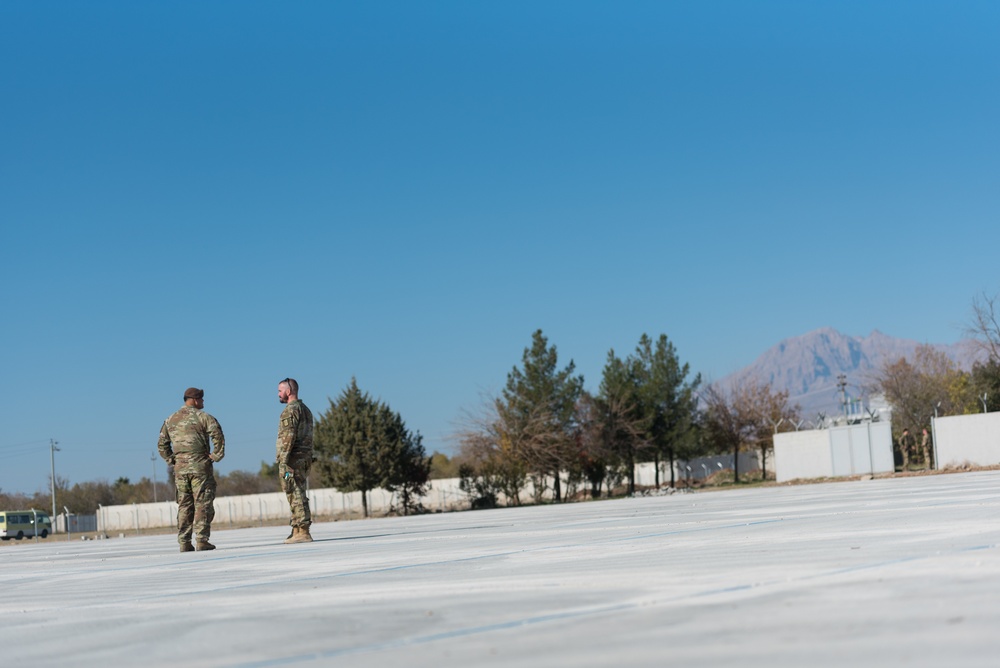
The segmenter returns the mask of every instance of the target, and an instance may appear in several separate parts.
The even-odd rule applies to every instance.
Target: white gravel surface
[[[215,531],[216,552],[179,553],[174,535],[134,536],[98,541],[5,543],[0,549],[4,586],[0,606],[1,661],[8,666],[626,666],[1000,666],[1000,471],[958,474],[721,491],[607,501],[318,524],[313,526],[314,544],[283,545],[287,529],[278,527]]]

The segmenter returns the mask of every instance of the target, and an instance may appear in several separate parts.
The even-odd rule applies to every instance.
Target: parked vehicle
[[[50,516],[44,512],[32,510],[26,511],[21,511],[0,511],[0,539],[6,541],[12,538],[19,540],[24,538],[38,536],[45,539],[52,531]]]

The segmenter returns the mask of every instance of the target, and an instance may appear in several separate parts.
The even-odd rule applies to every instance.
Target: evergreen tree
[[[696,392],[701,382],[700,373],[689,380],[689,364],[681,364],[674,346],[665,334],[661,334],[655,345],[647,335],[643,334],[630,365],[635,375],[641,409],[648,421],[648,432],[647,437],[656,465],[656,486],[660,485],[659,466],[662,457],[669,462],[671,474],[670,486],[675,486],[674,461],[677,456],[689,458],[697,446],[695,413],[697,400]]]
[[[568,464],[574,463],[577,458],[577,442],[574,432],[574,421],[577,403],[583,388],[583,377],[574,375],[575,365],[572,360],[563,369],[559,370],[556,346],[548,346],[548,341],[539,328],[532,336],[532,345],[524,350],[521,368],[515,367],[509,373],[499,409],[504,422],[521,432],[512,441],[521,444],[520,458],[529,469],[540,474],[554,476],[554,500],[561,501],[560,471]]]
[[[426,457],[419,434],[411,434],[399,414],[392,411],[387,404],[373,399],[359,389],[354,378],[335,403],[332,399],[329,408],[317,423],[314,438],[321,483],[345,492],[361,491],[364,516],[369,516],[368,491],[378,488],[404,492],[404,506],[412,506],[413,497],[423,494],[429,471],[429,461]]]
[[[624,469],[629,481],[628,494],[635,494],[635,465],[649,444],[650,421],[643,409],[634,360],[620,360],[612,349],[608,354],[596,403],[597,432],[606,452],[610,453],[620,469]]]
[[[974,411],[992,412],[1000,410],[1000,362],[990,360],[974,364],[970,377],[971,390],[975,395],[976,404]]]
[[[405,516],[422,508],[418,498],[426,494],[427,485],[429,481],[431,462],[422,444],[422,436],[417,432],[409,432],[399,413],[394,412],[385,404],[381,404],[378,413],[378,421],[382,426],[383,435],[378,459],[382,468],[383,488],[399,495],[401,510]]]

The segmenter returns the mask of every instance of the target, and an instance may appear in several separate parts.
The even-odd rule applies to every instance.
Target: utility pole
[[[50,451],[51,473],[51,487],[52,513],[51,517],[53,521],[56,516],[56,481],[54,463],[54,452],[60,450],[57,446],[59,443],[50,438]]]
[[[934,411],[934,415],[931,419],[932,443],[934,468],[936,469],[940,468],[938,454],[936,428],[936,423],[938,416],[938,409],[942,403],[939,400],[933,407]]]
[[[846,388],[847,384],[846,379],[846,375],[839,373],[837,386],[840,390],[842,409],[843,407],[844,416],[847,417],[847,407]]]
[[[153,502],[156,503],[157,501],[157,493],[156,489],[157,485],[156,478],[156,465],[157,453],[154,451],[152,454],[151,458],[153,473],[152,483],[153,485]]]

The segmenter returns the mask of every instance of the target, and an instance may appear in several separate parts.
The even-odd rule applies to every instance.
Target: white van
[[[23,538],[38,536],[45,539],[51,532],[51,519],[45,512],[30,510],[28,511],[0,511],[0,539],[6,541],[12,538],[19,540]]]

